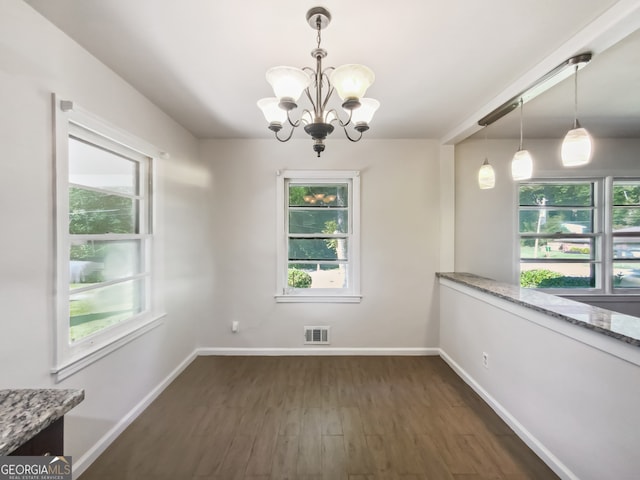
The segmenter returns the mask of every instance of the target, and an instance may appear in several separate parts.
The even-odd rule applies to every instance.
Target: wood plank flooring
[[[81,480],[366,480],[509,480],[558,478],[439,357],[198,357],[125,431],[81,476]]]

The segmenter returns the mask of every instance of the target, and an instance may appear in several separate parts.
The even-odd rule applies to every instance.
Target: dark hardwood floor
[[[408,480],[551,479],[558,478],[439,357],[198,357],[130,426],[81,476],[81,480],[193,480],[202,479],[231,480]]]

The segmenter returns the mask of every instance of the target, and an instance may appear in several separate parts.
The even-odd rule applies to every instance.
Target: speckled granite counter
[[[0,391],[0,455],[7,455],[64,415],[84,399],[84,391],[75,389],[9,389]]]
[[[612,337],[629,344],[640,347],[640,318],[611,311],[530,289],[521,288],[515,285],[499,282],[469,273],[457,273],[437,273],[438,278],[449,280],[519,305],[603,334]]]

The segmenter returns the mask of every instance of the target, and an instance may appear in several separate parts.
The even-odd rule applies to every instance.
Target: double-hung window
[[[596,294],[633,293],[640,287],[640,180],[607,177],[581,180],[559,179],[524,182],[519,185],[519,224],[520,286],[570,292],[583,291]]]
[[[543,181],[519,184],[519,206],[520,274],[521,286],[543,288],[600,288],[601,246],[602,241],[600,195],[602,190],[601,182],[589,180],[578,180],[561,182]]]
[[[337,302],[356,302],[360,300],[359,281],[359,173],[351,171],[285,171],[278,174],[278,274],[276,300],[286,302],[320,301]]]
[[[611,279],[613,290],[634,289],[640,288],[640,179],[612,179],[611,221],[612,277]]]
[[[56,106],[56,179],[57,275],[56,364],[53,371],[63,378],[124,342],[151,327],[157,318],[158,305],[154,303],[155,272],[154,267],[153,173],[155,149],[81,111],[70,102],[60,102]]]

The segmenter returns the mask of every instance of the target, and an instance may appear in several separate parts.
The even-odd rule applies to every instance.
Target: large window
[[[359,227],[359,177],[357,172],[324,171],[286,171],[278,176],[279,227],[279,248],[278,293],[275,297],[280,301],[359,301],[358,287]]]
[[[599,179],[571,180],[550,180],[521,183],[519,187],[519,217],[520,281],[522,287],[577,291],[586,290],[596,293],[614,293],[640,287],[640,181],[609,178]]]
[[[97,353],[103,354],[136,332],[140,333],[156,319],[158,310],[154,300],[153,178],[154,150],[150,147],[137,148],[141,142],[84,113],[68,102],[57,105],[56,131],[57,293],[57,350],[55,372],[63,378],[94,358]]]
[[[612,244],[612,275],[611,282],[614,289],[640,288],[640,180],[621,180],[613,180],[612,187],[612,203],[611,222]]]

